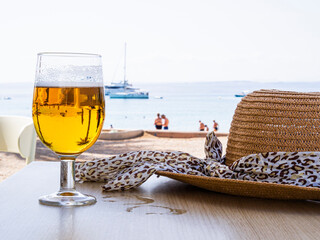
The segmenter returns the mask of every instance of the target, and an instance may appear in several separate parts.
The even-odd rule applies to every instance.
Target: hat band
[[[148,179],[153,174],[157,171],[164,171],[191,175],[217,177],[227,179],[232,179],[254,181],[271,183],[286,184],[308,187],[320,187],[320,183],[318,173],[320,170],[320,152],[275,152],[252,154],[241,158],[229,166],[225,164],[225,159],[222,155],[222,144],[212,131],[206,138],[205,148],[206,158],[201,159],[180,151],[163,152],[157,151],[136,151],[105,158],[84,162],[75,162],[76,175],[76,180],[81,182],[86,181],[105,182],[103,189],[107,191],[131,189],[140,185]]]

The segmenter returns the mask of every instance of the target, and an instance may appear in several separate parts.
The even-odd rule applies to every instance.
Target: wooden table
[[[0,184],[0,239],[6,240],[19,239],[78,239],[120,239],[124,240],[133,239],[201,239],[320,239],[320,203],[309,201],[281,201],[239,197],[216,193],[204,190],[164,177],[153,177],[137,189],[124,192],[102,192],[100,187],[101,183],[91,183],[77,184],[77,190],[96,196],[98,202],[91,206],[62,208],[58,207],[43,206],[38,203],[38,197],[56,191],[59,184],[59,163],[41,162],[34,162]]]

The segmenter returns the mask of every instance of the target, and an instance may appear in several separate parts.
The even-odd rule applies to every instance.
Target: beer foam
[[[37,69],[35,86],[44,87],[102,87],[103,85],[102,66],[77,66],[71,65],[55,66],[55,67],[43,65],[42,64],[41,68]]]
[[[37,87],[103,87],[103,82],[83,82],[65,81],[39,81],[35,83],[36,88]]]

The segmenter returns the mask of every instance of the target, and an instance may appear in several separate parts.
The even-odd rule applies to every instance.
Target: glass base
[[[56,206],[80,206],[91,205],[96,203],[96,198],[92,196],[88,195],[85,195],[79,192],[75,191],[67,191],[63,192],[59,191],[59,192],[54,193],[40,197],[39,200],[40,203],[45,205]]]

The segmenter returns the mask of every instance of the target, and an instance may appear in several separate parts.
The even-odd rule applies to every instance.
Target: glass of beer
[[[96,201],[95,197],[78,192],[75,188],[75,182],[74,165],[76,157],[91,147],[96,141],[99,136],[103,125],[105,112],[104,89],[102,73],[101,56],[96,54],[64,53],[39,53],[38,58],[33,99],[32,115],[35,128],[38,135],[43,144],[57,154],[60,161],[60,191],[39,198],[40,204],[61,206],[84,205],[94,204]]]

